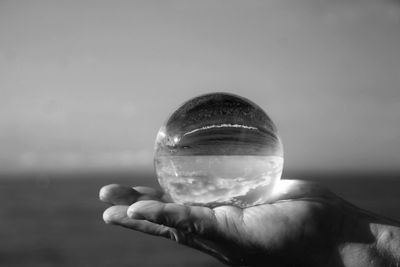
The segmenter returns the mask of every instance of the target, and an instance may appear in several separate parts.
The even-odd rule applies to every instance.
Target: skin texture
[[[165,237],[209,254],[230,265],[239,266],[337,266],[398,266],[400,255],[400,224],[377,216],[357,208],[326,189],[314,183],[295,180],[281,180],[268,204],[243,209],[231,206],[223,206],[211,209],[206,207],[187,206],[171,203],[163,193],[152,188],[144,187],[132,187],[114,184],[103,187],[100,191],[100,199],[112,205],[103,213],[103,218],[106,223],[120,226],[153,235]]]

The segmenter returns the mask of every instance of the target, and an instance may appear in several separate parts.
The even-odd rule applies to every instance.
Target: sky
[[[158,129],[181,103],[197,95],[218,91],[235,93],[251,100],[263,108],[276,123],[285,148],[285,170],[346,171],[400,171],[400,1],[346,0],[188,1],[1,1],[0,3],[0,172],[49,170],[58,171],[91,170],[151,170],[153,166],[153,148]]]

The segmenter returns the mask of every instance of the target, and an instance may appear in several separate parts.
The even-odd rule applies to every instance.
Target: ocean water
[[[200,156],[166,156],[158,157],[155,162],[156,166],[158,179],[161,185],[175,202],[183,204],[198,205],[213,207],[220,205],[235,205],[241,207],[246,207],[264,203],[266,202],[276,182],[281,177],[283,165],[283,158],[276,156],[231,155],[202,155]]]
[[[157,178],[151,173],[125,173],[111,172],[105,173],[0,175],[0,266],[15,267],[25,266],[29,267],[68,266],[80,267],[93,266],[101,267],[111,266],[126,267],[130,266],[153,267],[171,266],[218,267],[227,266],[207,255],[162,238],[151,236],[114,226],[105,225],[102,220],[102,211],[109,206],[98,201],[98,191],[104,184],[117,183],[135,186],[135,185],[158,186]],[[360,207],[388,217],[400,220],[400,174],[387,174],[375,173],[363,174],[341,173],[336,174],[326,173],[311,174],[305,173],[286,173],[282,176],[315,181],[329,188],[342,197]]]

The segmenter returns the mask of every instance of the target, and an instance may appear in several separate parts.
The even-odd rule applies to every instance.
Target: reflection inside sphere
[[[225,93],[213,93],[194,98],[186,102],[175,111],[160,129],[156,138],[155,151],[155,168],[160,185],[173,201],[182,204],[214,207],[222,205],[232,205],[244,208],[267,202],[275,184],[281,177],[283,165],[283,152],[282,145],[275,126],[272,121],[260,107],[245,98]]]

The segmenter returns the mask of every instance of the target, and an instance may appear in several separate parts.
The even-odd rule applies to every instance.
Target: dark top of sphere
[[[260,131],[271,132],[276,132],[275,126],[271,120],[263,110],[257,105],[249,100],[242,97],[226,93],[212,93],[210,94],[202,95],[194,98],[186,102],[173,113],[166,124],[166,129],[169,134],[174,134],[185,133],[210,125],[227,124],[236,125],[240,125],[258,128]]]
[[[165,131],[160,139],[157,139],[156,146],[157,153],[168,155],[282,155],[281,143],[277,135],[276,128],[272,121],[260,107],[247,99],[232,94],[222,93],[213,93],[196,97],[186,102],[173,113],[167,122],[163,131]]]

